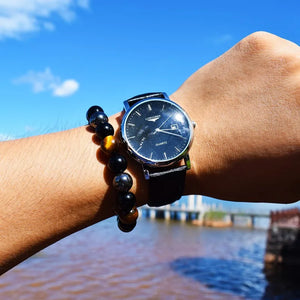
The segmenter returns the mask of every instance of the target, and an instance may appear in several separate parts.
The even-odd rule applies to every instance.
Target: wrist
[[[184,195],[194,194],[203,195],[205,192],[205,187],[208,176],[211,171],[212,150],[209,139],[206,133],[210,130],[206,127],[209,123],[205,121],[205,106],[201,99],[193,99],[194,94],[179,89],[170,96],[171,100],[179,104],[187,113],[196,124],[194,131],[194,135],[192,145],[189,151],[189,155],[191,162],[191,169],[186,174]]]

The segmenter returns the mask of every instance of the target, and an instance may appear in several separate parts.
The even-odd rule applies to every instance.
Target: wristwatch
[[[161,92],[141,94],[124,101],[125,114],[124,114],[121,125],[121,139],[130,155],[141,164],[144,174],[146,180],[149,180],[149,195],[148,206],[160,206],[172,203],[180,198],[183,194],[186,171],[191,168],[191,165],[188,153],[192,143],[193,135],[193,130],[196,124],[191,121],[186,112],[177,104],[169,99],[166,93]]]

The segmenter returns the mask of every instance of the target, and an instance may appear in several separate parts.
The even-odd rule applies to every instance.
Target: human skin
[[[169,97],[182,106],[197,124],[190,154],[192,169],[187,172],[185,190],[184,194],[200,194],[228,200],[240,201],[289,203],[297,201],[300,197],[300,186],[299,181],[300,165],[300,49],[296,44],[264,32],[259,32],[248,36],[224,54],[200,69],[184,82],[184,84]],[[114,215],[114,205],[116,194],[112,187],[112,175],[105,165],[107,158],[99,149],[99,144],[86,125],[71,130],[0,143],[0,178],[1,182],[0,197],[0,265],[2,273],[43,248],[72,233]],[[136,194],[138,205],[147,203],[147,185],[140,166],[127,156],[129,165],[127,170],[133,177],[133,186],[131,191]],[[121,113],[110,117],[110,123],[118,130],[122,115]],[[121,147],[120,151],[126,155]]]
[[[296,44],[265,32],[257,32],[245,38],[223,55],[205,66],[192,75],[171,97],[187,110],[191,118],[197,122],[197,128],[195,132],[195,142],[192,149],[191,154],[195,174],[191,178],[187,193],[198,193],[226,200],[258,202],[259,201],[288,203],[300,200],[300,48]]]

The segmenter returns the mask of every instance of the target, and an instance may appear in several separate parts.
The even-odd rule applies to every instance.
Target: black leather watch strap
[[[183,166],[177,167],[170,169],[162,171],[156,172],[149,170],[149,177],[150,175],[149,184],[149,196],[148,205],[157,207],[158,206],[166,205],[172,203],[177,200],[182,196],[184,189],[185,181],[185,177],[187,168],[184,164]]]
[[[146,93],[135,96],[127,100],[128,104],[131,106],[137,102],[144,99],[151,98],[165,98],[165,94],[161,92],[153,92],[149,93]]]

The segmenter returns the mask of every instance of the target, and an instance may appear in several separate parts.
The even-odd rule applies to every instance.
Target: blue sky
[[[235,1],[163,0],[159,1],[115,0],[108,1],[96,0],[18,0],[12,1],[0,0],[0,55],[1,59],[0,80],[0,97],[1,101],[0,120],[0,139],[24,137],[79,126],[85,124],[85,111],[91,105],[100,103],[110,115],[121,110],[123,100],[136,94],[149,91],[164,91],[170,94],[178,88],[186,78],[203,65],[220,55],[245,36],[257,30],[265,30],[300,44],[300,4],[299,0],[276,1]]]

